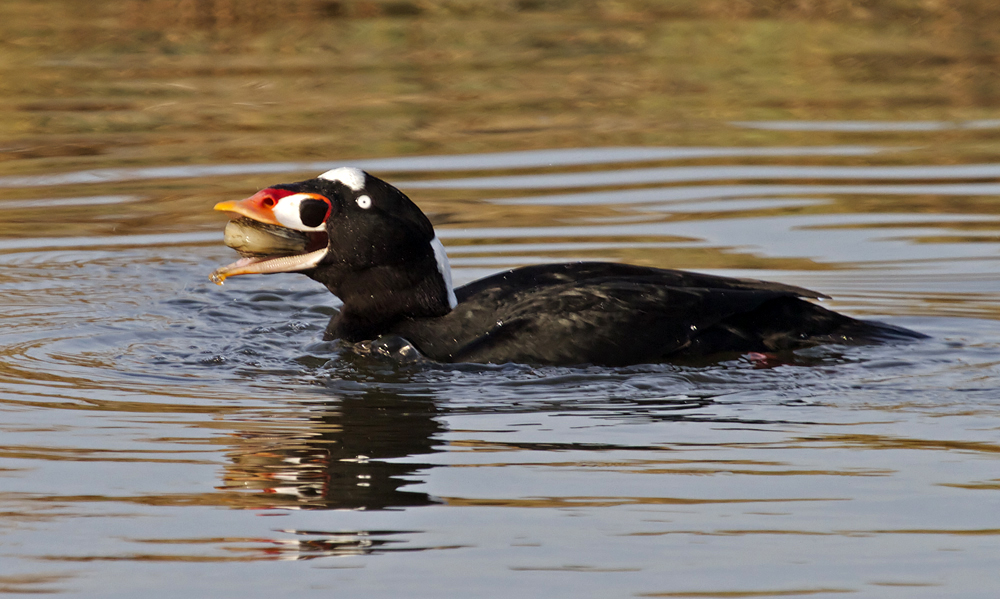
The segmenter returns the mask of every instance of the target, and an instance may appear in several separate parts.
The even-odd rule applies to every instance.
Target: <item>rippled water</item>
[[[993,139],[998,121],[986,82],[951,114],[871,114],[875,96],[914,97],[937,87],[919,78],[953,63],[914,63],[875,83],[857,78],[898,55],[860,52],[850,24],[844,41],[816,22],[848,84],[828,101],[861,106],[838,116],[805,112],[759,120],[774,98],[760,91],[751,107],[726,104],[739,87],[717,88],[712,53],[685,67],[662,65],[682,112],[658,118],[663,90],[628,52],[653,60],[664,55],[650,23],[662,22],[685,41],[714,35],[731,61],[778,26],[791,47],[810,37],[798,21],[680,21],[639,19],[616,3],[597,25],[570,10],[582,37],[566,29],[558,3],[517,4],[531,19],[505,25],[491,13],[432,21],[434,3],[383,5],[369,21],[363,3],[318,3],[325,22],[268,29],[266,12],[244,14],[223,28],[223,3],[190,3],[216,12],[145,15],[139,2],[112,2],[72,30],[42,17],[57,4],[14,2],[4,7],[28,32],[7,35],[14,58],[5,63],[0,191],[0,594],[50,593],[89,597],[267,597],[286,594],[392,597],[770,597],[853,593],[867,597],[995,597],[1000,549],[1000,405],[996,380],[1000,365],[1000,154]],[[831,294],[830,308],[920,330],[930,339],[899,346],[815,348],[780,358],[743,357],[706,365],[642,365],[625,368],[406,364],[359,356],[321,338],[338,301],[300,275],[241,277],[213,286],[207,274],[231,258],[213,202],[244,197],[267,184],[307,178],[344,160],[401,186],[432,217],[461,284],[512,265],[599,258],[787,282]],[[610,114],[631,80],[637,104],[616,133],[600,118],[570,135],[561,128],[593,118],[587,106],[538,99],[591,98]],[[309,41],[330,26],[343,73],[286,44],[288,30]],[[751,49],[751,73],[764,83],[780,49]],[[432,50],[449,53],[447,81],[407,68],[434,62]],[[466,54],[464,28],[483,32],[498,54]],[[42,43],[47,26],[79,55],[61,54]],[[805,107],[818,100],[793,84],[779,92]],[[343,130],[330,132],[326,101],[343,114]],[[513,64],[520,80],[550,87],[504,88]],[[152,59],[128,43],[163,46]],[[352,97],[330,91],[338,82],[355,84]],[[719,115],[705,117],[695,95]],[[250,43],[239,56],[225,44]],[[611,71],[602,56],[625,61]]]

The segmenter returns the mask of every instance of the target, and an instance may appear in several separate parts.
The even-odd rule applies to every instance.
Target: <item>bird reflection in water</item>
[[[434,417],[439,413],[431,398],[398,395],[374,389],[367,389],[354,395],[346,394],[336,400],[313,405],[301,428],[244,430],[239,433],[239,439],[224,477],[224,489],[255,489],[268,494],[267,507],[299,509],[383,509],[426,505],[438,502],[426,494],[403,489],[418,472],[430,465],[411,462],[397,462],[392,459],[434,453],[435,437],[445,429]]]
[[[429,464],[394,460],[434,452],[435,437],[444,430],[436,418],[438,411],[431,398],[385,392],[366,385],[365,390],[339,393],[339,398],[306,406],[301,425],[286,421],[276,427],[252,426],[238,432],[220,490],[248,492],[253,498],[243,506],[262,510],[380,510],[436,504],[440,502],[427,494],[405,489]],[[283,539],[259,539],[266,544],[260,551],[275,559],[298,559],[404,550],[408,551],[428,549],[409,545],[415,531],[372,530],[328,531],[279,529],[275,531],[295,536]]]

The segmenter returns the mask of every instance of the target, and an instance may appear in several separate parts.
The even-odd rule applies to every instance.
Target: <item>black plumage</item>
[[[612,263],[587,262],[531,266],[499,273],[455,290],[459,305],[443,316],[402,318],[381,331],[351,338],[355,341],[387,334],[402,336],[431,359],[448,362],[465,362],[626,365],[704,356],[726,352],[769,352],[794,349],[825,343],[855,344],[880,340],[913,339],[917,333],[889,325],[852,319],[804,300],[822,295],[790,285]],[[336,317],[328,330],[328,337],[342,336]]]

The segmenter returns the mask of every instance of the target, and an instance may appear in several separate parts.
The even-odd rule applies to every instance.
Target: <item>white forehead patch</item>
[[[359,191],[363,189],[365,184],[365,174],[362,170],[351,167],[340,167],[328,171],[320,175],[319,178],[342,183],[353,191]]]
[[[369,209],[372,205],[372,201],[370,197],[366,195],[361,195],[355,200],[358,206],[363,209]]]

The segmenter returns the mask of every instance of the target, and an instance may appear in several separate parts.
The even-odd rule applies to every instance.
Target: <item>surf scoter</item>
[[[244,200],[218,203],[214,208],[234,216],[226,231],[226,243],[245,257],[212,273],[212,280],[220,284],[229,276],[297,271],[321,283],[344,302],[340,312],[331,320],[326,337],[358,342],[386,339],[401,341],[431,359],[444,362],[628,365],[686,359],[724,352],[771,352],[831,343],[859,343],[920,338],[924,335],[882,323],[858,320],[830,311],[807,300],[826,296],[792,285],[614,263],[586,262],[529,266],[501,272],[453,290],[448,258],[428,219],[408,197],[391,185],[357,168],[336,168],[310,180],[271,186]]]

